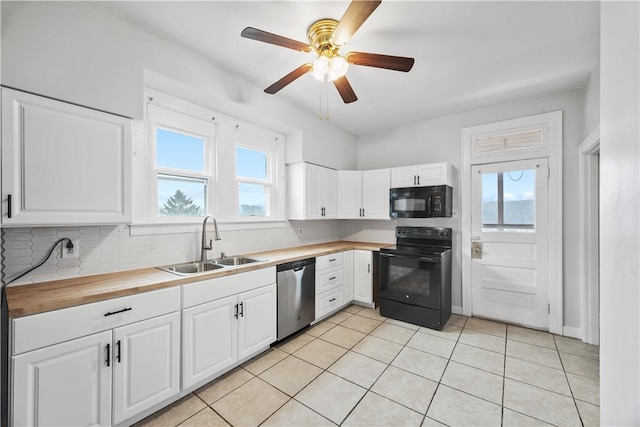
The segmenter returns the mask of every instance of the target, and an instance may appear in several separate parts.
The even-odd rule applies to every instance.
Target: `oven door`
[[[422,256],[393,253],[380,253],[380,292],[381,306],[383,299],[394,301],[401,303],[437,310],[441,308],[441,295],[443,282],[442,265],[442,260],[440,256]]]

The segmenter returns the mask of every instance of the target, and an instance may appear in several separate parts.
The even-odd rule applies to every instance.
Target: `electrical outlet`
[[[63,259],[72,258],[78,258],[79,256],[79,241],[77,240],[72,240],[73,248],[69,249],[67,246],[68,241],[64,241],[62,244],[62,257]]]
[[[301,227],[299,228],[298,229],[298,236],[301,236],[299,237],[303,236],[303,228]]]

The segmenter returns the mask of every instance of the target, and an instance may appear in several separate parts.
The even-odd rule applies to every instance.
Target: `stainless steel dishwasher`
[[[277,340],[281,340],[310,324],[315,318],[315,257],[282,264],[277,266]]]

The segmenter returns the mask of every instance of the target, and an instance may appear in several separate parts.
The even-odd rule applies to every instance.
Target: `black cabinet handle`
[[[331,281],[336,279],[336,276],[333,276],[328,279]]]
[[[110,355],[111,351],[110,347],[111,347],[110,343],[107,343],[106,348],[106,366],[109,367],[110,365]]]
[[[133,309],[130,307],[128,308],[124,308],[124,309],[113,312],[108,312],[104,315],[105,317],[128,311],[130,311]]]
[[[365,217],[365,210],[366,209],[362,208],[362,217]]]
[[[242,302],[239,304],[240,308],[240,317],[244,317],[244,313],[243,302]]]
[[[333,298],[328,301],[331,302],[332,302],[336,300],[336,298]]]
[[[416,176],[414,175],[413,179],[414,177],[414,185],[417,185]]]
[[[420,176],[417,176],[417,184],[420,185]]]
[[[238,304],[235,304],[235,310],[234,315],[235,319],[238,319],[238,315],[239,313],[238,308]]]
[[[119,339],[116,344],[117,350],[116,356],[116,360],[119,364],[121,361],[121,342]]]
[[[10,194],[9,193],[7,197],[8,205],[8,212],[7,216],[9,219],[12,218],[12,195]]]
[[[329,262],[334,262],[338,259],[329,259]]]
[[[371,264],[368,264],[368,273],[372,272],[371,271]]]

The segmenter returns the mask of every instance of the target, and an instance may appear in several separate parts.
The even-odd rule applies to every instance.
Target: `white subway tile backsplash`
[[[5,242],[4,246],[4,250],[11,251],[19,249],[27,249],[32,248],[32,244],[30,240],[25,240],[21,241],[9,241]]]

